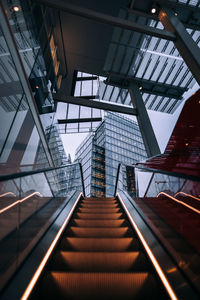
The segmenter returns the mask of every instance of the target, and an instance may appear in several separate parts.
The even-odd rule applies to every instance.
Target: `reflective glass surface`
[[[126,84],[126,80],[134,79],[137,82],[147,109],[169,113],[173,113],[181,103],[182,96],[186,90],[192,88],[196,81],[176,48],[172,42],[159,38],[119,28],[115,28],[109,48],[105,64],[104,69],[108,74],[107,84],[101,83],[99,91],[100,99],[133,106],[127,88],[122,87]],[[135,22],[142,25],[147,25],[154,28],[163,29],[162,23],[152,16],[152,19],[134,14],[134,11],[124,9],[120,11],[119,16],[124,19]],[[200,45],[200,30],[187,28],[187,22],[186,24],[185,25],[189,34],[199,47]],[[122,83],[122,86],[113,86],[112,81],[119,85]],[[198,5],[196,2],[191,5]],[[185,3],[190,6],[189,2]]]
[[[1,137],[0,138],[0,173],[6,174],[7,173],[13,173],[18,172],[21,170],[29,170],[49,166],[47,159],[45,154],[31,113],[17,73],[11,56],[9,52],[2,31],[0,37],[2,44],[2,55],[0,56],[1,66],[1,81],[0,98],[1,96],[0,111],[1,115],[0,122]],[[39,159],[41,163],[37,163]]]
[[[83,171],[86,189],[86,195],[91,195],[90,185],[92,185],[93,196],[105,196],[112,197],[114,193],[115,184],[118,165],[120,163],[124,163],[128,165],[134,164],[135,162],[143,160],[146,158],[146,153],[138,125],[136,122],[122,116],[109,112],[105,114],[104,120],[95,132],[95,134],[86,138],[77,150],[76,155],[76,159],[82,163],[83,167]]]

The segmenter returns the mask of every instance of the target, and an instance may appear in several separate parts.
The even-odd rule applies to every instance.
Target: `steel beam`
[[[171,99],[182,100],[182,96],[178,96],[171,93],[156,91],[146,88],[143,88],[141,84],[141,89],[140,89],[142,94],[146,93],[147,94],[163,97],[166,97]],[[115,84],[111,82],[110,84],[109,82],[109,85],[121,88],[123,88],[122,86]]]
[[[32,92],[31,87],[26,74],[22,61],[21,57],[18,50],[17,45],[12,32],[10,26],[8,19],[3,6],[2,1],[0,1],[0,22],[1,28],[9,50],[14,62],[15,67],[18,75],[25,95],[34,121],[45,152],[48,161],[51,167],[55,166],[49,149],[49,147],[46,138],[39,115]]]
[[[188,33],[183,25],[178,18],[171,9],[167,8],[163,8],[160,12],[159,14],[159,18],[165,28],[173,33],[177,36],[177,38],[174,42],[175,45],[177,49],[183,58],[185,62],[199,84],[200,84],[200,49],[189,34]]]
[[[140,89],[142,93],[145,93],[153,95],[165,97],[172,98],[177,100],[181,100],[182,99],[182,95],[177,95],[173,94],[173,92],[168,93],[167,91],[165,92],[157,91],[153,90],[153,87],[149,88],[145,87],[142,86],[142,81],[140,81],[140,85],[141,89]],[[124,89],[128,89],[129,87],[129,86],[114,82],[115,81],[110,80],[108,81],[104,81],[105,84],[116,87]],[[133,80],[133,82],[139,83],[139,81]],[[172,90],[176,91],[175,89]]]
[[[87,118],[71,119],[60,119],[56,120],[58,121],[58,124],[64,124],[79,123],[95,122],[99,122],[103,120],[102,119],[101,117],[97,118],[96,118],[90,117],[92,118]]]
[[[34,1],[44,5],[47,6],[79,16],[90,19],[107,24],[115,26],[132,31],[142,33],[164,39],[173,41],[176,38],[174,34],[165,30],[163,30],[145,25],[140,24],[117,17],[98,12],[71,4],[58,0],[57,1],[51,0],[34,0]]]
[[[134,107],[136,108],[138,113],[137,118],[138,123],[143,139],[145,147],[148,157],[151,157],[160,154],[160,149],[155,135],[148,115],[146,108],[139,90],[139,86],[134,82],[130,83],[129,91],[131,99],[132,102]]]
[[[126,8],[125,8],[127,12],[135,15],[144,17],[151,20],[159,21],[159,19],[157,15],[155,14],[149,13],[142,11],[134,9]],[[182,22],[183,25],[187,28],[188,28],[200,31],[200,27],[199,23],[195,24],[189,24],[186,22]],[[183,7],[183,9],[187,10],[186,6],[184,9]],[[174,3],[176,2],[172,2],[170,3]]]
[[[200,13],[200,7],[195,6],[175,1],[163,0],[158,0],[156,1],[160,7],[175,8],[181,8],[183,11],[183,9],[188,11],[188,10],[196,13]]]
[[[88,81],[97,80],[98,78],[98,76],[87,76],[83,77],[78,77],[77,76],[76,81]]]
[[[175,86],[169,84],[161,83],[149,80],[138,78],[130,77],[132,76],[123,77],[123,75],[118,73],[112,73],[114,72],[110,73],[109,74],[108,79],[104,81],[104,83],[109,85],[114,86],[125,89],[129,89],[129,82],[131,81],[139,84],[142,88],[142,92],[146,92],[147,93],[165,97],[173,98],[176,99],[181,100],[183,93],[187,91],[188,89],[186,88]]]
[[[86,99],[77,97],[69,96],[65,96],[54,94],[53,98],[54,100],[55,101],[60,102],[73,104],[83,106],[100,109],[102,110],[106,110],[120,113],[132,115],[137,115],[137,110],[134,108],[122,105],[110,104],[112,103],[107,102],[91,100]]]

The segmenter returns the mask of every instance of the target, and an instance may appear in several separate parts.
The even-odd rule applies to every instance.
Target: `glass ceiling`
[[[200,7],[200,1],[198,0],[171,0],[169,1],[174,2],[182,4],[186,4],[191,6]]]
[[[173,114],[184,99],[184,94],[188,89],[192,89],[196,81],[176,48],[172,42],[167,40],[115,27],[108,50],[104,66],[104,70],[107,75],[107,79],[99,77],[94,75],[78,72],[76,82],[74,96],[83,97],[93,100],[105,101],[132,106],[132,104],[127,87],[130,80],[134,80],[138,84],[142,97],[147,109]],[[64,124],[60,125],[61,133],[82,132],[93,131],[98,126],[99,122],[92,122],[93,118],[101,118],[102,112],[97,109],[83,107],[76,105],[68,104],[66,115],[63,109],[67,105],[59,103],[58,109],[59,115],[64,119],[72,118],[73,119],[91,118],[91,122],[82,122]],[[139,15],[134,14],[133,11],[126,9],[120,9],[119,18],[160,29],[164,29],[162,23],[152,14],[152,19]],[[194,11],[187,13],[183,13],[182,8],[177,7],[175,13],[183,20],[188,32],[200,48],[200,30],[191,29],[196,16]],[[172,2],[193,6],[200,7],[200,1],[190,0],[169,0]],[[88,80],[80,80],[84,77],[88,77]],[[200,28],[199,23],[198,25],[192,28]]]
[[[109,48],[107,57],[104,68],[108,75],[108,84],[101,84],[99,92],[101,100],[121,103],[132,106],[131,100],[126,88],[120,87],[113,87],[112,84],[121,78],[122,81],[133,79],[139,84],[143,99],[147,109],[169,113],[173,113],[181,103],[183,93],[188,89],[192,88],[196,81],[174,45],[173,42],[159,38],[146,35],[119,28],[115,28]],[[142,16],[138,16],[124,10],[120,10],[120,17],[141,24],[161,29],[163,29],[162,23],[156,20],[150,20]],[[187,29],[188,33],[192,36],[193,40],[200,46],[200,31],[191,29]],[[179,95],[169,94],[171,87],[181,91]],[[178,1],[181,3],[192,3],[189,1]],[[192,1],[196,3],[198,1]]]
[[[98,109],[71,104],[67,104],[67,111],[66,108],[66,103],[59,103],[57,110],[57,119],[65,119],[69,123],[63,124],[59,124],[60,134],[71,133],[80,133],[91,132],[95,130],[100,123],[102,119],[102,111]],[[74,96],[79,97],[85,97],[91,99],[97,98],[98,91],[100,80],[106,79],[105,78],[86,73],[78,72],[75,81],[75,85]],[[87,119],[91,119],[88,122]]]

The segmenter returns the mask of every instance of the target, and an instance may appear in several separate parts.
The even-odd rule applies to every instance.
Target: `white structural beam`
[[[184,26],[172,10],[168,8],[163,8],[160,12],[159,14],[159,18],[166,30],[170,31],[174,34],[175,34],[177,38],[173,41],[177,49],[183,58],[188,67],[195,78],[200,85],[200,49],[193,39],[192,38],[192,37],[187,31]]]
[[[130,97],[134,107],[136,108],[138,113],[137,115],[137,119],[141,134],[142,134],[143,139],[145,147],[148,157],[150,157],[161,154],[160,153],[160,149],[154,132],[147,112],[145,105],[143,101],[142,96],[139,90],[139,86],[134,82],[131,82],[129,88]]]
[[[54,94],[53,98],[54,100],[55,101],[60,102],[73,104],[83,106],[100,109],[102,110],[106,110],[120,113],[132,115],[137,115],[137,110],[134,108],[122,105],[112,104],[110,102],[91,100],[78,97],[69,96],[65,96]]]

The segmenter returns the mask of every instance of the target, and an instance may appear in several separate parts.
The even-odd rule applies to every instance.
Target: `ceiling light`
[[[20,11],[20,7],[18,6],[13,6],[13,9],[12,7],[13,11],[18,12]]]
[[[152,7],[151,12],[153,14],[157,13],[156,12],[156,8],[154,7]]]

